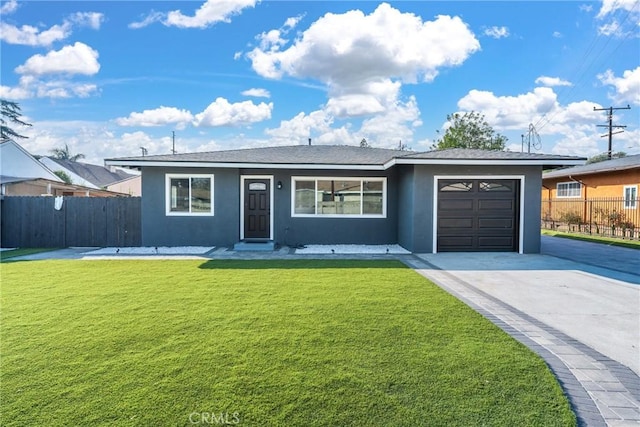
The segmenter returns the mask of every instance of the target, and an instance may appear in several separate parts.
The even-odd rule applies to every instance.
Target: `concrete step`
[[[233,248],[234,251],[259,251],[263,252],[270,251],[274,251],[275,247],[275,242],[271,240],[269,241],[257,242],[245,241],[241,241],[235,244]]]

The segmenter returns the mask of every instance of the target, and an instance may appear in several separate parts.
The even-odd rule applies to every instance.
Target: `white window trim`
[[[342,176],[291,176],[291,217],[304,218],[353,218],[355,219],[370,218],[382,219],[387,217],[387,177],[364,177],[360,176],[358,177],[350,176],[346,177]],[[363,204],[361,199],[360,210],[361,214],[295,214],[295,181],[311,181],[313,180],[316,182],[314,192],[315,196],[314,209],[317,209],[317,181],[322,180],[361,181],[361,195],[362,197],[362,181],[371,181],[382,182],[382,191],[383,195],[382,206],[382,214],[362,214]]]
[[[270,214],[269,213],[270,229],[270,233],[269,240],[274,240],[274,216],[273,212],[275,211],[274,202],[274,175],[242,175],[240,185],[240,240],[244,240],[244,222],[245,216],[244,212],[245,186],[245,180],[258,179],[265,179],[269,180]]]
[[[623,188],[623,205],[624,209],[631,210],[637,209],[638,205],[638,186],[636,185],[625,185]],[[635,189],[635,199],[631,200],[632,204],[632,206],[627,206],[627,199],[626,195],[627,189]]]
[[[440,180],[477,179],[498,180],[505,179],[503,180],[513,179],[520,180],[519,199],[520,204],[519,215],[518,246],[518,253],[523,255],[524,241],[524,215],[526,210],[525,201],[525,175],[434,175],[433,197],[432,230],[433,235],[432,248],[432,253],[437,253],[437,233],[438,229],[437,225],[438,199],[439,192],[438,181]]]
[[[556,198],[581,198],[582,196],[582,190],[583,186],[582,183],[575,181],[571,181],[567,182],[558,182],[556,185]],[[578,184],[580,192],[579,195],[575,196],[560,196],[559,193],[559,188],[557,187],[564,184]]]
[[[214,202],[214,174],[165,174],[165,200],[166,216],[214,216],[215,203]],[[177,212],[171,211],[171,187],[170,180],[176,178],[180,179],[189,178],[210,178],[211,182],[210,196],[211,198],[211,212]],[[191,183],[189,190],[191,193]]]

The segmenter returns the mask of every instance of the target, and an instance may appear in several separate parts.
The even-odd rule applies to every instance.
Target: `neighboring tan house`
[[[609,198],[624,198],[625,209],[638,209],[638,198],[640,187],[640,155],[632,155],[625,157],[579,166],[547,172],[542,175],[542,199],[571,198],[580,199]]]
[[[80,185],[91,188],[100,189],[116,192],[132,196],[141,196],[141,177],[139,173],[126,172],[120,168],[107,168],[103,166],[74,161],[51,158],[52,157],[43,157],[39,160],[52,171],[63,171],[70,179],[73,184]]]
[[[108,197],[122,195],[113,192],[77,185],[64,183],[54,172],[36,159],[14,140],[6,139],[0,143],[0,195],[5,196],[70,196],[93,197]]]
[[[492,251],[535,253],[540,251],[541,200],[539,192],[543,168],[583,164],[586,158],[498,151],[456,149],[426,152],[416,152],[352,146],[298,145],[182,154],[106,159],[105,165],[139,168],[143,176],[142,217],[142,246],[211,246],[230,247],[239,242],[291,246],[310,244],[399,244],[411,252]]]

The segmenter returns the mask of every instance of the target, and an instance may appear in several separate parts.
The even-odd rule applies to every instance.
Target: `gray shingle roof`
[[[639,168],[640,170],[640,154],[638,155],[632,155],[620,158],[568,168],[558,170],[543,174],[543,179],[565,177],[570,175],[575,176],[581,175],[602,173]]]
[[[285,146],[216,151],[208,152],[121,158],[109,160],[151,162],[158,161],[181,162],[239,163],[295,164],[378,165],[382,165],[396,157],[407,154],[407,151],[373,148],[362,148],[358,146],[328,145],[298,145],[294,146]]]
[[[579,160],[583,158],[578,157],[535,153],[528,153],[505,151],[470,149],[465,149],[457,148],[455,149],[439,150],[415,153],[403,156],[404,158],[421,159],[463,160]]]
[[[69,160],[64,160],[49,158],[61,166],[81,177],[85,180],[98,187],[102,188],[119,181],[129,178],[136,176],[122,171],[113,172],[102,166],[78,162],[74,162]]]
[[[129,157],[113,159],[106,159],[106,163],[117,164],[141,164],[158,162],[185,163],[203,163],[295,165],[350,165],[381,166],[395,159],[410,160],[509,160],[568,161],[572,164],[585,159],[579,157],[497,151],[457,149],[423,152],[417,152],[375,148],[362,148],[358,146],[334,145],[297,145],[291,146],[269,147],[167,155],[161,155]]]

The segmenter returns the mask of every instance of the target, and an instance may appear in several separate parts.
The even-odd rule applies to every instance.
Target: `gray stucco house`
[[[415,253],[454,251],[513,251],[521,253],[537,253],[540,249],[540,196],[542,169],[583,164],[584,158],[553,155],[458,149],[423,152],[416,152],[349,146],[300,145],[182,154],[106,159],[106,165],[140,168],[142,175],[142,244],[146,246],[172,246],[193,245],[230,247],[241,241],[266,241],[288,246],[311,244],[398,244]]]

